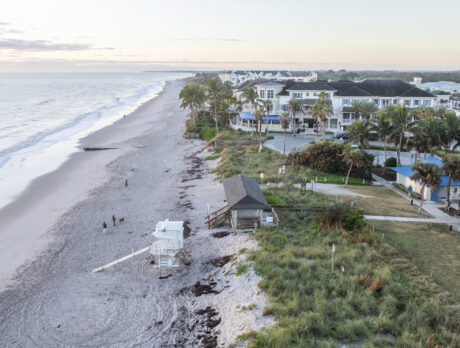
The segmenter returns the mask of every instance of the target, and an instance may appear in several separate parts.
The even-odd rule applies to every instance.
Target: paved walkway
[[[293,148],[299,150],[317,138],[314,134],[299,134],[294,137],[290,134],[287,134],[286,139],[286,154],[290,153]],[[264,142],[264,146],[281,153],[283,152],[284,140],[284,134],[271,133],[269,135],[275,138]],[[376,150],[367,150],[365,151],[374,155],[374,163],[377,164],[383,165],[385,156],[384,155],[384,151]],[[401,161],[402,165],[410,165],[413,163],[415,155],[408,152],[401,152]],[[394,151],[387,151],[387,157],[396,157],[397,153]],[[326,139],[332,139],[337,142],[342,143],[342,140],[333,138],[331,135],[326,135]],[[374,145],[382,145],[382,142],[376,141],[371,141],[370,144]]]
[[[426,222],[437,223],[452,224],[456,230],[460,231],[460,219],[457,217],[453,217],[445,213],[440,209],[444,206],[440,203],[429,201],[424,201],[423,205],[423,209],[430,214],[433,218],[405,218],[401,217],[379,216],[368,216],[365,218],[377,220],[402,221],[411,221]],[[402,197],[410,201],[408,195],[395,187],[389,182],[380,177],[373,174],[373,179]],[[419,206],[421,201],[418,199],[413,199],[414,205]]]

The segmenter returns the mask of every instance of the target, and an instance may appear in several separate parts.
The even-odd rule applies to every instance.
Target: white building
[[[265,79],[284,81],[289,80],[294,80],[300,82],[309,82],[316,81],[318,76],[316,72],[295,73],[287,71],[228,71],[230,72],[225,72],[218,75],[222,82],[229,82],[233,85],[236,86],[247,81],[264,78]]]
[[[266,127],[270,130],[277,131],[283,131],[278,118],[280,114],[288,110],[289,101],[294,98],[303,100],[305,113],[296,119],[296,129],[300,132],[312,132],[315,122],[308,110],[316,101],[320,92],[326,92],[332,108],[332,113],[328,119],[326,126],[327,130],[336,131],[343,130],[360,117],[353,110],[352,105],[355,101],[375,103],[379,109],[392,105],[399,104],[411,108],[422,106],[436,107],[436,97],[426,91],[397,79],[367,79],[357,82],[347,81],[328,81],[300,82],[293,80],[271,80],[263,78],[243,82],[234,91],[234,95],[241,100],[243,92],[248,88],[253,88],[257,91],[260,100],[271,100],[273,107]],[[235,129],[240,129],[248,131],[254,130],[256,123],[251,104],[245,103],[241,112],[230,124]]]

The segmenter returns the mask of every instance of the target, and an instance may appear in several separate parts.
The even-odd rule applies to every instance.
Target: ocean
[[[0,209],[14,200],[29,184],[32,180],[56,169],[66,161],[72,153],[79,151],[79,140],[87,135],[112,123],[133,111],[143,103],[157,95],[163,88],[166,81],[191,76],[187,73],[145,72],[143,73],[66,73],[0,74]]]

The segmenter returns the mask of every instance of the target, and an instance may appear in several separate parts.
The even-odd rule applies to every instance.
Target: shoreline
[[[16,282],[0,294],[0,336],[6,347],[28,346],[67,347],[95,346],[100,347],[159,347],[182,346],[226,347],[235,342],[238,335],[273,323],[273,316],[262,315],[267,298],[257,285],[261,278],[254,273],[247,252],[258,248],[254,235],[228,233],[229,227],[208,230],[203,219],[209,206],[213,210],[221,207],[225,198],[223,187],[209,171],[216,165],[218,161],[202,161],[209,153],[205,151],[201,140],[184,139],[186,112],[181,109],[178,94],[184,81],[169,83],[164,93],[140,110],[136,117],[126,117],[120,126],[103,130],[87,141],[93,146],[113,144],[112,137],[116,137],[119,150],[80,152],[80,156],[93,158],[84,165],[87,171],[92,162],[104,169],[102,177],[94,167],[94,182],[99,178],[101,183],[62,215],[46,237],[52,237],[45,251],[17,273]],[[156,223],[167,218],[186,222],[191,230],[185,232],[184,249],[190,256],[190,262],[172,270],[169,277],[160,279],[160,273],[148,261],[148,254],[139,255],[102,272],[92,273],[93,269],[149,245]],[[77,182],[85,170],[78,171],[78,161],[74,161],[76,169],[69,168]],[[112,226],[111,216],[126,219]],[[238,267],[244,264],[247,269],[244,274],[237,274]],[[101,233],[103,220],[109,225],[106,234]],[[225,232],[221,237],[213,236],[217,231]],[[129,180],[128,188],[124,184],[125,179]]]
[[[141,121],[132,119],[144,110],[149,108],[152,103],[163,94],[166,88],[179,79],[166,81],[161,90],[152,98],[143,103],[131,113],[98,130],[85,136],[78,141],[79,151],[72,153],[57,169],[35,178],[28,185],[14,200],[0,209],[0,262],[3,266],[0,273],[0,293],[15,283],[15,279],[20,271],[39,256],[53,241],[53,229],[55,224],[73,207],[88,197],[91,191],[104,184],[109,178],[106,166],[129,151],[129,148],[117,148],[105,151],[83,151],[84,147],[92,146],[96,147],[113,146],[141,135],[146,131],[136,127]],[[127,134],[123,127],[129,127],[133,133]]]

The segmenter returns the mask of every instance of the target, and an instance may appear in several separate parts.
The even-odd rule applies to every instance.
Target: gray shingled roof
[[[270,207],[263,194],[257,182],[254,178],[250,178],[241,175],[237,175],[224,180],[223,184],[227,202],[227,204],[231,210],[256,209],[261,209],[268,210]]]

